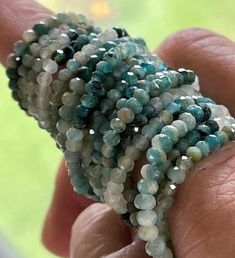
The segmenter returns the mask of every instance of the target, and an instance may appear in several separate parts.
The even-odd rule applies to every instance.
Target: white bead
[[[124,189],[124,185],[122,184],[117,184],[111,181],[110,180],[107,184],[107,190],[111,193],[115,195],[118,195],[122,193]]]
[[[37,39],[37,36],[35,32],[31,29],[30,29],[26,31],[25,31],[22,36],[23,39],[26,43],[31,42]]]
[[[44,71],[48,72],[49,74],[53,74],[57,72],[58,70],[58,64],[54,61],[50,59],[46,59],[43,63],[42,66]]]
[[[155,226],[145,227],[147,226],[140,226],[138,230],[138,234],[139,238],[145,241],[155,241],[153,240],[157,239],[158,235],[159,232],[157,227]]]

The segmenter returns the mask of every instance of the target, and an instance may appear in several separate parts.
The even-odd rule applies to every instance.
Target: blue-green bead
[[[138,183],[137,182],[137,187],[140,193],[147,193],[154,194],[156,193],[158,189],[158,185],[156,181],[147,179],[140,179]]]
[[[155,69],[155,68],[152,64],[148,63],[143,63],[139,65],[144,69],[144,70],[147,75],[152,74],[154,74],[156,72]]]
[[[89,108],[93,108],[97,105],[98,101],[98,98],[96,96],[88,94],[85,94],[81,99],[81,103],[84,107]]]
[[[116,104],[116,108],[119,110],[122,108],[126,107],[126,105],[127,99],[123,98],[122,98],[118,100]]]
[[[217,138],[219,141],[221,145],[223,145],[228,142],[229,138],[228,140],[228,136],[225,132],[221,131],[218,131],[213,134],[217,137]]]
[[[117,146],[119,143],[121,139],[120,138],[119,134],[117,134],[114,130],[110,130],[108,131],[104,134],[103,139],[104,143],[111,146]]]
[[[104,96],[106,92],[106,91],[101,83],[97,81],[89,81],[85,86],[86,92],[89,93],[99,96]]]
[[[126,90],[125,94],[127,98],[129,98],[133,97],[135,92],[138,88],[135,86],[130,86],[132,87],[128,87]]]
[[[166,161],[166,155],[164,151],[159,148],[153,147],[152,147],[147,150],[146,156],[149,162],[153,163],[157,165],[161,165],[165,163]]]
[[[164,134],[159,134],[153,137],[151,142],[153,147],[161,148],[163,151],[168,152],[172,149],[173,143],[170,137]]]
[[[137,99],[142,105],[146,105],[149,102],[150,98],[147,92],[142,89],[135,89],[134,92],[133,97]]]
[[[142,193],[144,194],[139,194],[135,197],[134,204],[136,208],[144,210],[150,210],[154,208],[156,204],[156,200],[153,195],[149,194],[146,194]]]
[[[128,99],[126,103],[126,107],[132,110],[133,112],[133,113],[137,114],[141,112],[143,107],[141,103],[135,98],[131,97],[133,98]]]
[[[48,33],[50,29],[50,27],[46,24],[44,22],[40,22],[40,23],[34,25],[33,28],[34,31],[39,38],[41,36]]]
[[[208,103],[215,104],[215,102],[209,98],[200,96],[196,96],[198,97],[194,98],[197,104],[198,103]]]
[[[198,105],[190,105],[186,108],[186,112],[191,113],[195,118],[197,122],[200,122],[204,117],[204,113],[202,108]]]
[[[176,146],[179,151],[183,154],[185,154],[187,149],[190,147],[189,141],[187,139],[183,138],[181,139],[180,139]]]
[[[104,61],[100,61],[96,66],[96,69],[104,73],[111,73],[112,71],[112,67],[108,62]]]
[[[149,123],[156,131],[156,133],[159,133],[163,127],[164,125],[162,121],[163,120],[158,117],[154,117],[156,118],[152,118],[149,122]]]
[[[171,179],[173,183],[180,184],[184,181],[186,176],[185,172],[181,171],[178,167],[173,167],[169,169],[167,173],[168,178],[170,178]]]
[[[166,91],[170,88],[171,84],[171,82],[170,78],[167,77],[167,76],[164,76],[160,77],[160,79],[164,88],[164,91]]]
[[[172,102],[168,104],[166,108],[166,110],[167,110],[173,114],[174,115],[175,115],[179,114],[181,108],[180,105],[174,102]]]
[[[82,105],[78,105],[75,109],[74,113],[76,117],[83,118],[87,117],[90,111],[91,110],[87,108]]]
[[[113,118],[110,122],[110,127],[118,133],[119,133],[125,130],[126,128],[126,124],[118,118]]]
[[[191,131],[187,133],[186,138],[189,142],[190,145],[195,145],[201,138],[200,133],[196,131]]]
[[[134,73],[138,78],[139,79],[143,79],[145,77],[146,73],[144,69],[139,65],[134,65],[131,69],[130,71]]]
[[[158,182],[162,181],[163,178],[164,180],[164,173],[157,168],[159,167],[154,164],[150,164],[147,169],[146,174],[146,179],[152,180],[156,180]]]
[[[200,141],[196,143],[196,147],[197,147],[199,148],[201,152],[204,157],[208,156],[210,151],[209,144],[208,146],[207,142],[203,141]]]
[[[123,77],[123,78],[128,84],[128,85],[132,86],[137,84],[138,79],[133,72],[127,72]]]
[[[204,124],[200,124],[196,129],[198,133],[199,131],[200,135],[205,136],[210,134],[211,132],[210,128],[206,125]]]
[[[111,158],[115,156],[116,152],[113,146],[106,144],[105,143],[102,147],[101,152],[104,157]]]
[[[218,138],[214,135],[209,135],[205,137],[205,140],[209,146],[210,150],[210,152],[212,152],[219,149],[220,147],[220,142]]]
[[[66,65],[67,69],[71,71],[73,73],[77,71],[77,70],[81,65],[78,61],[74,59],[70,59],[67,63]]]
[[[164,126],[161,131],[161,134],[165,134],[165,135],[169,136],[173,143],[174,143],[178,142],[179,138],[179,132],[175,127],[171,125],[166,125],[168,126]]]
[[[142,135],[149,140],[151,140],[154,136],[156,133],[156,132],[155,128],[148,124],[144,126],[141,131]]]
[[[116,89],[112,89],[108,91],[107,96],[109,98],[116,102],[116,101],[120,99],[121,95],[121,93]]]
[[[217,122],[213,120],[209,120],[205,122],[205,125],[209,127],[210,129],[211,134],[212,134],[219,130],[219,126]]]

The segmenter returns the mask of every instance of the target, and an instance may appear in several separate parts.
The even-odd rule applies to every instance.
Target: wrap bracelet
[[[84,16],[71,13],[60,13],[37,24],[23,33],[22,39],[14,44],[14,51],[7,59],[7,74],[12,95],[26,113],[36,119],[40,127],[48,131],[64,154],[72,184],[75,191],[95,200],[107,203],[126,223],[138,227],[138,237],[146,242],[146,251],[148,255],[157,258],[170,258],[174,256],[167,224],[167,218],[177,186],[182,183],[194,164],[218,149],[230,140],[234,140],[235,120],[224,105],[218,105],[212,100],[201,95],[197,76],[191,70],[182,69],[175,70],[168,66],[157,56],[149,51],[143,39],[130,37],[125,29],[114,27],[103,32]],[[134,170],[136,161],[140,159],[141,155],[146,155],[146,161],[138,173],[139,181],[135,183]]]

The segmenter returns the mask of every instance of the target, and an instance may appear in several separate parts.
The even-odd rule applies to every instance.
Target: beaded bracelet
[[[23,40],[16,42],[14,46],[14,53],[10,54],[7,60],[7,75],[10,79],[9,84],[13,97],[26,112],[37,120],[40,127],[48,131],[64,154],[72,184],[75,191],[93,199],[108,203],[122,218],[125,222],[138,227],[138,237],[146,242],[146,251],[148,255],[157,258],[172,258],[174,253],[169,249],[170,237],[166,221],[177,186],[185,180],[186,175],[194,164],[218,149],[230,140],[235,138],[235,121],[224,106],[215,104],[211,99],[203,97],[200,93],[198,79],[192,71],[184,69],[174,70],[162,62],[159,57],[149,52],[143,39],[130,37],[124,29],[114,27],[103,32],[82,15],[60,13],[37,24],[31,29],[23,33]],[[135,163],[145,151],[147,162],[140,170],[141,178],[135,185],[133,172]]]

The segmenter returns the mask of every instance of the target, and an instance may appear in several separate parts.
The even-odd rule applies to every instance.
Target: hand
[[[235,209],[235,161],[235,143],[230,143],[219,151],[206,158],[189,173],[183,185],[179,187],[169,218],[169,225],[177,258],[233,258],[235,251],[234,241],[235,235],[235,223],[234,219]],[[52,203],[47,216],[43,232],[43,242],[52,252],[65,257],[70,253],[72,258],[95,258],[99,257],[114,258],[139,258],[148,257],[144,250],[144,243],[137,238],[134,230],[124,225],[110,209],[104,204],[95,204],[81,196],[74,193],[71,187],[63,161],[56,180],[56,187]],[[158,48],[157,52],[165,62],[175,68],[182,67],[194,70],[199,77],[203,94],[212,98],[219,103],[225,104],[234,116],[235,112],[235,105],[233,105],[235,93],[235,44],[231,41],[210,31],[198,29],[183,30],[172,35]],[[49,11],[29,0],[0,0],[0,36],[1,40],[0,59],[3,64],[8,53],[10,53],[12,44],[20,37],[23,30],[30,28],[34,23],[41,20],[49,15]],[[138,175],[138,165],[135,171]]]

